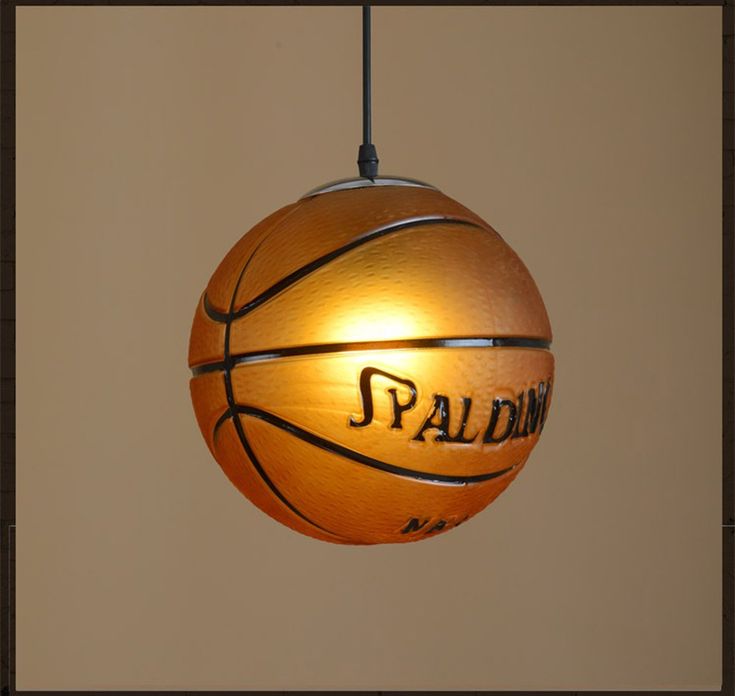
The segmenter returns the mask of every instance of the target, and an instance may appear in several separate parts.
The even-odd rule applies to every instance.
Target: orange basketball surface
[[[549,412],[554,365],[550,347],[552,333],[543,301],[531,275],[517,255],[489,225],[465,207],[431,187],[394,184],[346,188],[309,195],[262,220],[236,243],[215,271],[196,309],[190,340],[191,393],[197,420],[209,449],[233,484],[265,513],[302,534],[337,543],[364,544],[413,541],[432,537],[464,522],[492,502],[521,471],[539,437]]]

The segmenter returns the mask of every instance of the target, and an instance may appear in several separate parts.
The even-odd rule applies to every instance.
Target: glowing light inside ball
[[[348,180],[316,191],[266,217],[238,241],[216,269],[196,309],[190,340],[191,393],[197,420],[210,451],[235,486],[264,512],[298,532],[326,541],[351,544],[402,542],[431,538],[466,521],[493,501],[521,471],[539,437],[549,412],[554,368],[549,320],[539,291],[524,264],[494,229],[473,212],[432,187],[407,179]]]

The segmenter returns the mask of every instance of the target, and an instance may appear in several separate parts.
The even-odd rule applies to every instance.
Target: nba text
[[[413,517],[400,529],[400,533],[406,535],[410,534],[415,535],[429,535],[450,529],[460,525],[469,518],[469,515],[463,517],[455,516],[447,516],[447,518],[439,518]]]

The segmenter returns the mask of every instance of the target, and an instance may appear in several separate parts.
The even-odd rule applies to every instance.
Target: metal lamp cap
[[[332,192],[351,189],[362,188],[367,188],[379,186],[400,186],[417,187],[438,190],[433,186],[427,183],[415,179],[388,175],[389,176],[377,176],[373,180],[365,177],[347,178],[341,179],[329,182],[311,190],[303,195],[301,199]]]

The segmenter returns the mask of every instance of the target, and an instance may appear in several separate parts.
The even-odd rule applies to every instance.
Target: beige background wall
[[[188,396],[187,341],[195,304],[214,266],[240,235],[263,216],[324,181],[352,174],[360,132],[360,11],[356,8],[197,8],[24,7],[17,9],[18,370],[17,685],[19,689],[533,689],[720,688],[720,8],[375,8],[374,13],[374,133],[384,172],[427,179],[486,218],[522,256],[544,295],[553,328],[557,370],[554,403],[540,443],[517,482],[486,511],[457,530],[423,544],[347,549],[297,535],[259,512],[231,486],[207,451],[195,423]]]

